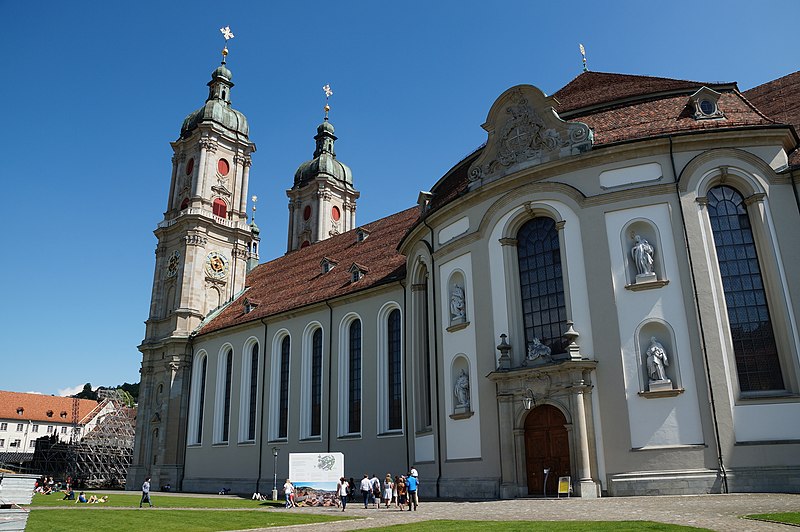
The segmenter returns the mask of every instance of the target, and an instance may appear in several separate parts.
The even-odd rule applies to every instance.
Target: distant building
[[[422,496],[513,498],[555,491],[557,477],[569,476],[579,496],[705,493],[725,491],[800,491],[800,259],[798,179],[798,73],[743,93],[732,83],[710,83],[586,71],[550,97],[531,85],[512,86],[492,104],[484,125],[488,140],[419,195],[418,206],[359,227],[355,222],[356,191],[351,170],[336,158],[334,128],[327,119],[316,129],[314,159],[300,165],[288,192],[290,221],[286,255],[257,266],[260,231],[246,216],[252,144],[245,115],[231,108],[232,74],[224,63],[213,72],[205,105],[187,117],[175,142],[166,212],[155,233],[158,240],[151,306],[144,340],[136,447],[127,485],[137,487],[145,476],[183,490],[216,491],[222,484],[239,492],[270,491],[273,475],[272,448],[280,452],[278,478],[286,478],[288,452],[344,452],[347,476],[419,469]],[[404,184],[386,183],[386,195]]]

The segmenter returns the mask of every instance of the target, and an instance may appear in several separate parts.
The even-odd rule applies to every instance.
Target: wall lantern
[[[523,406],[525,410],[529,410],[536,405],[534,394],[530,388],[526,388],[525,392],[523,394],[522,398]]]

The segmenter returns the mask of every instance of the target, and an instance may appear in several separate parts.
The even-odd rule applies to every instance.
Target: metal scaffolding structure
[[[60,479],[72,477],[74,485],[79,488],[111,488],[124,487],[128,469],[132,461],[134,442],[136,409],[127,407],[120,396],[107,392],[105,397],[88,417],[92,420],[93,428],[78,439],[79,430],[73,430],[73,434],[70,442],[60,442],[56,435],[43,437],[36,440],[36,446],[32,461],[27,469],[31,472]],[[75,429],[78,421],[73,420]]]

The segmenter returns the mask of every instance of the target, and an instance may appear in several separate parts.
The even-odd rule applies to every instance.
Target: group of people
[[[358,489],[361,493],[365,510],[371,503],[377,510],[383,504],[386,509],[392,507],[403,510],[408,505],[408,510],[416,511],[419,503],[418,494],[419,479],[417,470],[413,466],[407,475],[392,475],[388,472],[382,481],[374,473],[371,477],[366,473],[358,484]],[[356,484],[353,478],[348,479],[341,477],[337,485],[338,502],[344,512],[348,501],[354,501],[356,494]]]

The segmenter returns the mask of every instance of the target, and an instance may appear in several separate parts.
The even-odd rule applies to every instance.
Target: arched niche
[[[663,252],[663,246],[658,228],[653,221],[643,218],[639,218],[630,221],[623,228],[620,234],[621,249],[625,260],[626,287],[635,290],[643,288],[655,288],[666,285],[668,281]],[[652,260],[649,275],[646,268],[640,273],[640,267],[637,263],[646,262],[647,254]],[[637,259],[641,257],[645,260]]]
[[[671,326],[665,321],[658,319],[651,319],[640,324],[635,335],[635,342],[639,382],[640,395],[651,396],[668,396],[675,395],[683,391],[677,346],[674,332]],[[661,366],[660,372],[663,372],[663,378],[659,375],[652,375],[655,366]]]
[[[448,292],[448,307],[449,323],[450,327],[454,327],[468,324],[467,313],[465,275],[459,270],[452,272],[447,282]]]
[[[472,392],[472,384],[470,374],[470,365],[469,361],[465,355],[459,354],[454,357],[450,367],[450,375],[452,407],[451,419],[464,419],[473,416],[471,392]]]

